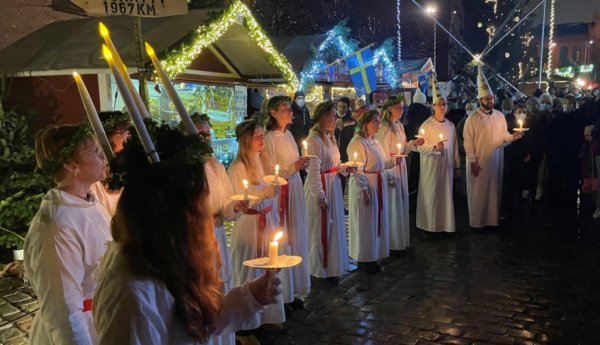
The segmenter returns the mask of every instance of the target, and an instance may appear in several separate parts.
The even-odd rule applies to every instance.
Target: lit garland
[[[401,0],[397,0],[396,3],[397,15],[396,13],[397,25],[397,60],[401,62]]]
[[[229,29],[231,25],[237,22],[239,17],[243,19],[243,24],[249,32],[250,38],[262,48],[267,55],[267,61],[282,72],[283,76],[290,88],[297,89],[299,82],[291,66],[285,57],[276,50],[267,36],[257,22],[247,7],[239,0],[233,0],[222,12],[218,18],[198,28],[193,34],[191,43],[183,43],[180,48],[169,51],[162,62],[165,70],[172,79],[184,72],[194,59],[206,47],[217,40]]]
[[[381,46],[374,51],[373,56],[373,65],[380,63],[384,66],[384,71],[388,70],[388,75],[384,72],[384,78],[389,85],[393,88],[395,88],[398,86],[398,82],[399,76],[396,70],[396,68],[392,61],[393,53],[393,44],[392,39],[387,39]]]
[[[548,76],[548,78],[550,78],[552,70],[552,52],[555,45],[554,39],[555,23],[555,0],[551,0],[550,10],[549,39],[548,59],[546,72]]]

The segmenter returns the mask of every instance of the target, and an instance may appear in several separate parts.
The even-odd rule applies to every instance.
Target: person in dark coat
[[[341,97],[337,102],[336,106],[337,122],[335,133],[337,140],[342,162],[347,162],[348,158],[346,150],[348,145],[354,134],[354,130],[356,122],[352,115],[350,108],[350,99],[347,97]]]
[[[298,146],[301,153],[302,141],[307,138],[309,131],[312,125],[310,117],[309,111],[305,104],[305,94],[301,91],[297,91],[294,95],[292,105],[293,117],[292,122],[288,128],[292,134]]]
[[[432,111],[426,104],[426,96],[418,87],[413,97],[412,103],[408,108],[406,112],[406,124],[405,128],[406,134],[408,140],[413,139],[418,133],[418,131],[422,123],[432,115]],[[409,193],[412,193],[418,190],[420,159],[419,153],[415,152],[410,152],[408,159],[408,177]]]

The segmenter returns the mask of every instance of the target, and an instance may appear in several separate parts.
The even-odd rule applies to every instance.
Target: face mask
[[[301,98],[297,98],[295,101],[296,103],[299,107],[303,107],[305,104],[305,100]]]
[[[563,111],[569,113],[567,112],[572,112],[574,110],[574,106],[571,104],[566,104],[564,105],[563,106]]]
[[[539,106],[540,111],[545,111],[550,110],[550,106],[549,104],[541,103]]]

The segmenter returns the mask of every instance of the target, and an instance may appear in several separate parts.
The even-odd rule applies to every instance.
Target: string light
[[[400,8],[401,4],[401,0],[397,0],[396,3],[396,8],[397,12],[396,16],[397,22],[397,45],[398,61],[401,61],[401,13]]]
[[[555,0],[551,0],[550,9],[549,39],[549,43],[547,69],[548,78],[550,78],[552,70],[552,54],[554,46],[556,45],[554,41],[555,21]]]
[[[267,61],[272,65],[280,70],[289,87],[294,90],[298,88],[299,82],[290,64],[284,56],[275,49],[268,37],[257,22],[246,5],[239,0],[233,0],[223,11],[218,18],[197,28],[194,32],[190,43],[183,43],[180,48],[169,51],[162,63],[169,76],[173,79],[184,71],[199,54],[206,47],[217,40],[236,22],[241,22],[248,31],[251,38],[266,54]]]

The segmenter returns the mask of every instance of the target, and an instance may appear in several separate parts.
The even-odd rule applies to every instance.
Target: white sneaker
[[[600,219],[600,209],[596,209],[593,215],[593,218],[596,219]]]

